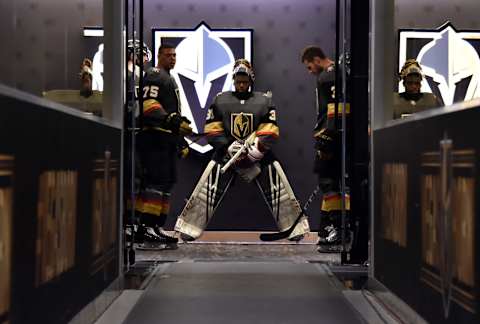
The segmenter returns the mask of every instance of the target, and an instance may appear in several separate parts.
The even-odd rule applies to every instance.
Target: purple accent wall
[[[145,2],[145,24],[144,35],[150,35],[150,27],[169,28],[194,28],[203,20],[213,29],[222,28],[250,28],[254,29],[253,52],[253,64],[256,76],[255,89],[261,91],[271,90],[278,110],[281,138],[274,150],[282,164],[298,198],[303,202],[316,185],[316,179],[312,176],[313,156],[311,133],[315,120],[314,78],[306,73],[299,56],[301,49],[308,44],[320,44],[331,56],[335,47],[335,0],[327,0],[275,1],[261,2],[249,0],[239,2],[217,1],[204,1],[200,2],[167,0],[159,2]],[[269,214],[255,184],[248,185],[238,182],[225,199],[211,223],[211,229],[274,229],[273,219]],[[201,173],[205,161],[199,157],[194,156],[180,163],[180,181],[174,189],[172,205],[173,214],[179,213],[183,205],[183,199],[188,197]],[[316,229],[318,222],[319,202],[311,205],[312,226]],[[170,217],[168,227],[173,226],[174,217]]]
[[[42,91],[54,89],[74,89],[79,87],[78,71],[86,49],[83,36],[83,26],[102,26],[102,0],[94,0],[62,1],[54,0],[0,0],[0,39],[2,46],[0,53],[0,83],[41,96]]]

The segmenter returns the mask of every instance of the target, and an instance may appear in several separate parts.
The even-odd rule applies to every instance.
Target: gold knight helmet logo
[[[240,140],[244,140],[250,135],[253,130],[253,113],[246,113],[240,112],[242,113],[235,113],[231,114],[231,133],[236,139]]]

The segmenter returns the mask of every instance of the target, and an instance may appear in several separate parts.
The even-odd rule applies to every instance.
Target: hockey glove
[[[338,131],[326,128],[319,131],[315,136],[316,142],[315,147],[317,155],[320,160],[328,160],[332,159],[338,149],[336,146],[338,145],[338,135],[339,135]]]
[[[246,150],[235,160],[233,165],[237,168],[246,168],[251,166],[251,161],[247,158],[248,150]],[[227,150],[228,156],[231,158],[245,145],[238,141],[234,141],[234,142],[230,144]]]
[[[233,141],[228,147],[227,151],[230,157],[234,156],[242,147],[244,145],[238,141]]]
[[[257,162],[261,160],[264,156],[264,154],[261,149],[261,144],[259,144],[259,139],[257,138],[255,138],[253,145],[249,146],[247,151],[247,155],[248,159],[252,162]]]
[[[191,122],[185,117],[182,116],[177,113],[172,113],[167,116],[166,121],[167,127],[172,130],[173,133],[178,134],[184,136],[192,134],[192,128],[189,126]]]
[[[188,147],[184,147],[186,148],[181,149],[178,153],[179,158],[184,159],[188,156],[189,152],[189,148]]]
[[[177,153],[178,157],[184,159],[188,156],[189,152],[189,146],[185,139],[182,138],[178,145],[178,149]]]

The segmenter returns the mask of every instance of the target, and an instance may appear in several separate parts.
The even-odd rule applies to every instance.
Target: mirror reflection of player
[[[80,77],[81,81],[80,94],[85,97],[90,97],[93,93],[93,91],[103,91],[104,82],[103,81],[103,70],[104,72],[103,58],[104,44],[100,44],[98,47],[98,51],[93,55],[93,61],[85,57],[81,65]]]
[[[403,86],[405,87],[405,91],[401,93],[394,93],[393,104],[393,119],[405,118],[414,113],[441,106],[442,104],[434,94],[421,92],[421,83],[424,77],[422,69],[419,63],[413,59],[409,59],[404,64],[399,74],[399,79],[403,81]]]
[[[79,74],[81,82],[80,87],[80,95],[86,98],[90,97],[93,93],[92,86],[92,62],[89,58],[85,58],[82,62],[80,69],[80,73]]]
[[[104,44],[100,44],[98,47],[98,51],[95,54],[92,61],[92,90],[104,91],[103,90],[104,84],[103,75],[104,67],[103,60]]]

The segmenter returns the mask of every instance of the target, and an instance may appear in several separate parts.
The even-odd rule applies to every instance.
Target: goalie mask
[[[408,100],[412,100],[416,101],[420,99],[421,95],[421,89],[423,76],[423,72],[418,62],[413,59],[408,59],[405,63],[400,72],[400,78],[403,82],[405,89],[405,95],[409,96]]]
[[[144,42],[143,45],[143,50],[140,45],[141,44],[139,40],[135,40],[129,39],[127,45],[127,51],[129,60],[132,55],[136,54],[137,60],[136,64],[138,65],[138,59],[139,57],[143,57],[144,63],[150,62],[152,58],[152,53],[148,47]],[[142,49],[143,51],[143,56],[142,53]]]
[[[240,59],[236,61],[235,60],[233,71],[233,78],[235,78],[237,74],[241,74],[249,76],[251,83],[253,83],[255,79],[254,71],[253,70],[252,66],[248,60],[244,59]]]
[[[419,63],[414,59],[408,59],[403,66],[399,74],[399,76],[401,80],[405,80],[406,77],[410,75],[418,75],[422,80],[423,78],[423,72],[421,68]]]

